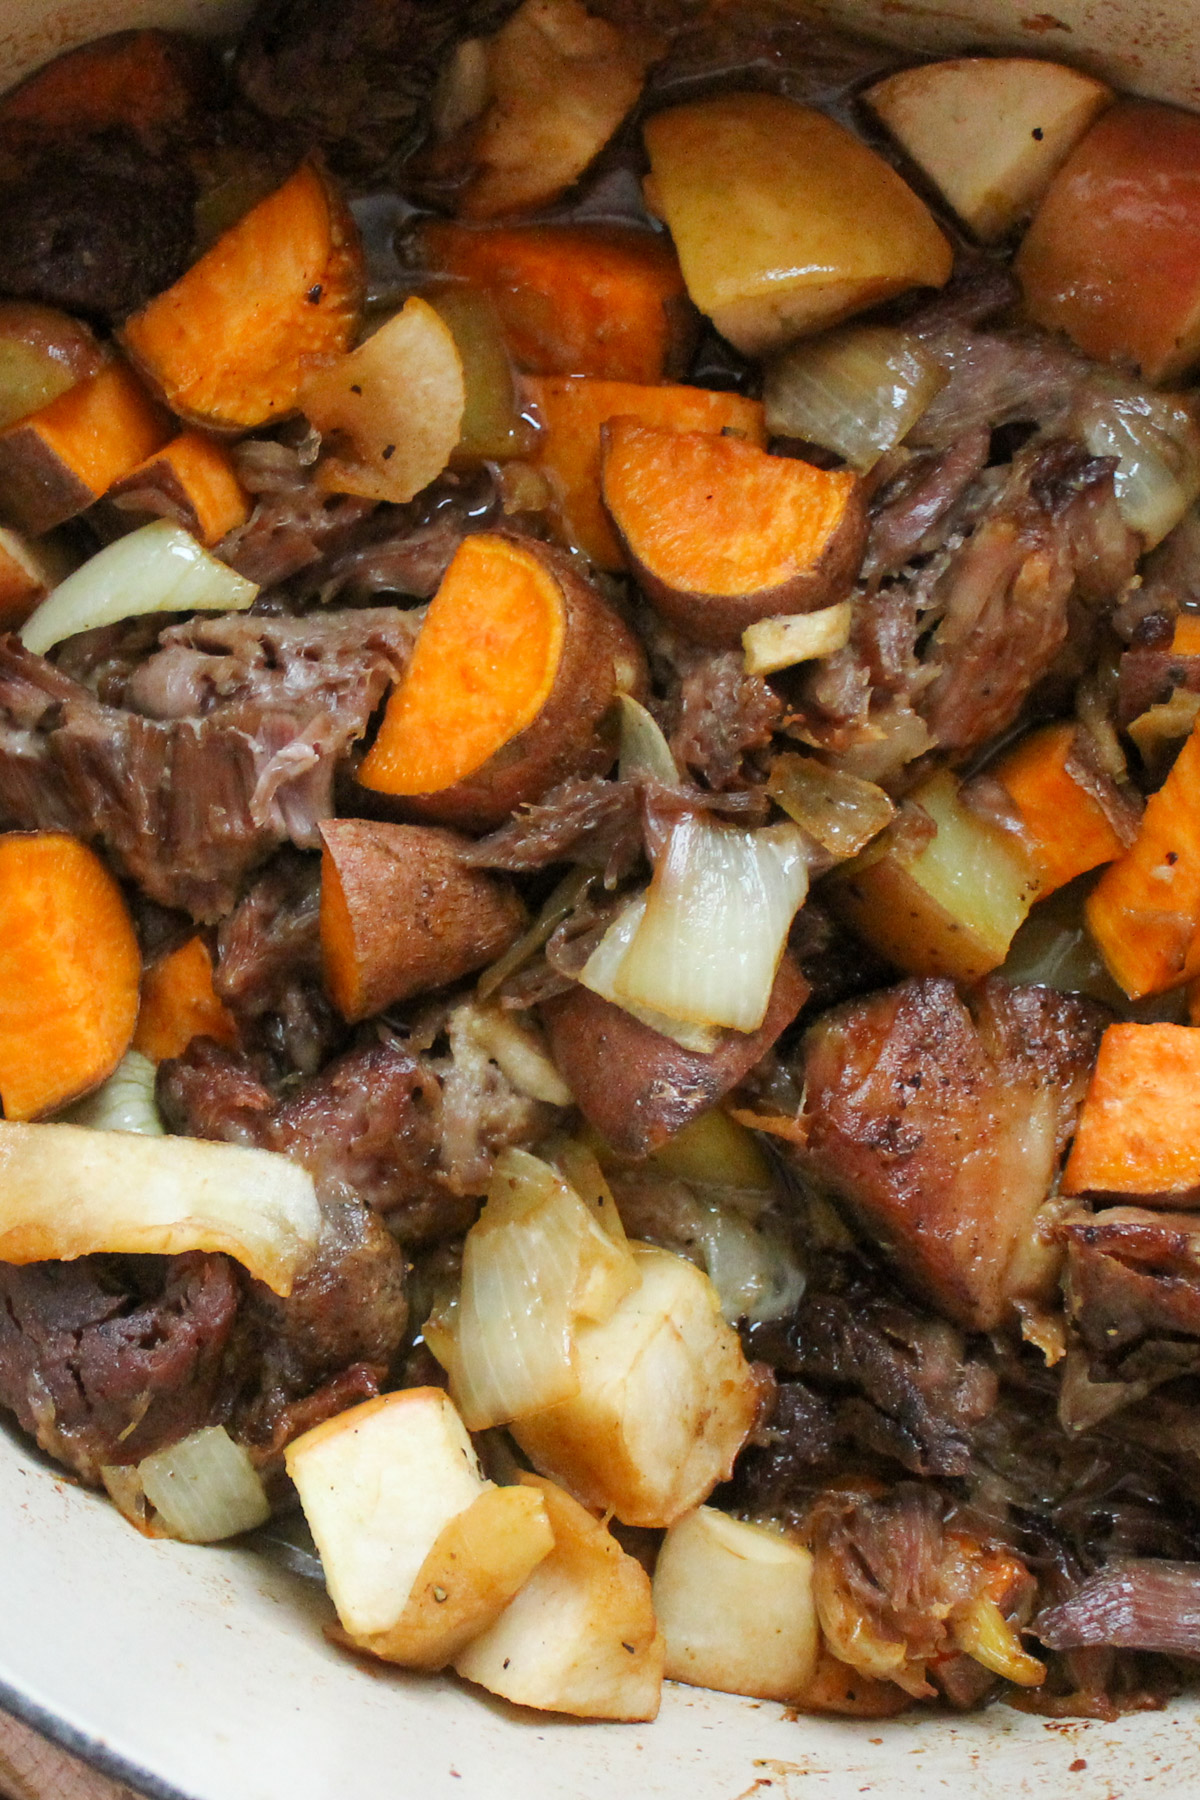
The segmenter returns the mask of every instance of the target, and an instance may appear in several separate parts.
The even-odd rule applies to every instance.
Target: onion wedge
[[[173,1136],[157,1137],[64,1124],[0,1122],[0,1261],[16,1264],[71,1259],[93,1253],[175,1254],[197,1250],[225,1252],[278,1294],[286,1296],[317,1245],[321,1217],[310,1174],[276,1152]]]

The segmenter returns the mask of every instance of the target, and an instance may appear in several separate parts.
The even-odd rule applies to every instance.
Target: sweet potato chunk
[[[643,128],[652,171],[646,196],[671,230],[691,298],[724,335],[746,354],[761,355],[804,333],[816,331],[916,285],[942,286],[951,272],[952,251],[923,202],[882,158],[829,116],[779,95],[746,92],[719,95],[656,113]]]
[[[0,300],[0,430],[43,407],[75,385],[99,372],[105,355],[89,327],[69,314],[34,302]]]
[[[379,733],[358,774],[364,786],[403,799],[405,810],[422,817],[483,829],[502,822],[521,801],[533,800],[567,776],[603,772],[616,756],[615,736],[601,727],[617,693],[637,686],[642,671],[642,654],[632,634],[563,555],[538,542],[485,532],[464,539],[429,609],[408,670],[391,697]]]
[[[1099,775],[1090,780],[1076,753],[1077,727],[1069,722],[1048,726],[1031,734],[987,768],[987,776],[1001,785],[1012,799],[1027,834],[1039,878],[1039,897],[1044,897],[1080,875],[1120,856],[1126,845],[1113,820],[1114,807],[1102,804]]]
[[[196,935],[152,964],[144,972],[137,1026],[133,1041],[134,1047],[154,1063],[182,1055],[195,1037],[207,1037],[229,1047],[237,1046],[239,1035],[235,1019],[214,991],[212,955],[203,937]]]
[[[161,517],[174,519],[204,546],[212,546],[249,518],[250,500],[239,479],[227,450],[215,440],[195,431],[182,432],[110,488],[106,497],[115,508],[135,521]]]
[[[8,630],[22,625],[49,590],[70,566],[51,549],[46,549],[16,532],[0,527],[0,629]]]
[[[722,1032],[719,1047],[709,1055],[689,1051],[581,985],[542,1007],[553,1059],[585,1117],[617,1152],[638,1158],[656,1149],[735,1086],[766,1053],[799,1012],[809,988],[795,963],[786,954],[780,965],[764,1021],[755,1033]]]
[[[37,534],[47,531],[85,510],[162,445],[171,435],[167,420],[125,363],[115,360],[104,365],[97,374],[68,388],[49,404],[0,432],[0,512],[23,529]]]
[[[124,127],[142,136],[172,129],[184,124],[214,89],[215,62],[207,47],[189,35],[152,29],[117,32],[85,43],[44,65],[0,100],[0,130],[23,128],[49,134],[77,134]]]
[[[321,825],[324,844],[321,895],[321,935],[326,985],[340,1013],[351,1022],[374,1015],[392,1003],[444,985],[492,961],[514,942],[526,925],[525,909],[514,891],[500,879],[464,865],[461,859],[471,840],[435,827],[339,819]]]
[[[575,375],[644,384],[658,383],[674,368],[686,337],[686,295],[678,261],[669,244],[648,232],[610,226],[531,225],[473,229],[439,221],[425,228],[421,242],[431,267],[485,290],[497,308],[512,357],[520,369],[535,375]]]
[[[1104,1035],[1062,1184],[1066,1194],[1140,1198],[1148,1205],[1195,1206],[1200,1199],[1200,1029],[1166,1023],[1124,1023],[1111,1025]]]
[[[646,386],[630,383],[567,377],[528,380],[526,386],[542,429],[534,458],[555,491],[560,528],[602,569],[623,570],[626,562],[601,498],[602,426],[617,415],[628,415],[647,425],[680,432],[727,433],[763,449],[767,443],[761,403],[730,393],[684,386]]]
[[[913,980],[829,1012],[806,1034],[801,1055],[807,1149],[786,1151],[804,1172],[847,1202],[868,1236],[885,1244],[915,1292],[969,1329],[988,1330],[1000,1324],[1017,1298],[1043,1296],[1053,1289],[1059,1257],[1052,1244],[1040,1241],[1036,1216],[1048,1197],[1088,1079],[1099,1031],[1098,1008],[1042,987],[1012,988],[994,979],[975,992],[969,1010],[946,979]]]
[[[140,956],[131,920],[118,886],[94,852],[69,835],[48,833],[11,833],[0,838],[0,1096],[8,1120],[30,1120],[53,1111],[96,1086],[112,1073],[131,1041],[137,1016]]]
[[[602,492],[636,578],[657,609],[688,637],[717,646],[738,644],[745,629],[761,619],[823,608],[841,599],[857,574],[867,529],[860,479],[851,471],[824,471],[797,459],[778,457],[729,437],[661,429],[619,416],[602,427]]]
[[[645,73],[660,46],[648,33],[621,30],[588,10],[581,0],[525,0],[494,37],[485,41],[484,110],[428,158],[431,168],[442,177],[468,176],[456,195],[456,208],[464,218],[483,221],[548,203],[579,178],[613,134],[640,94]]]
[[[120,335],[130,355],[180,417],[216,430],[243,431],[294,411],[310,359],[346,351],[357,329],[363,286],[362,254],[353,220],[335,190],[314,164],[306,162],[282,185],[236,223],[176,283],[129,319]]]

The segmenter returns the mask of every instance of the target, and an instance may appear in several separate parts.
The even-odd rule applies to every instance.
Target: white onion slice
[[[768,674],[799,663],[824,657],[844,647],[849,641],[853,611],[850,601],[844,601],[832,606],[808,613],[776,617],[758,621],[743,632],[742,643],[746,669],[749,674]]]
[[[18,1264],[51,1259],[66,1260],[93,1253],[176,1254],[199,1249],[228,1253],[280,1295],[290,1295],[296,1276],[310,1260],[319,1237],[321,1217],[311,1175],[277,1152],[182,1137],[158,1137],[65,1124],[0,1121],[0,1261]]]
[[[676,785],[680,779],[677,765],[662,730],[647,709],[627,694],[622,694],[619,701],[621,728],[620,737],[619,778],[625,782],[648,778],[669,786]]]
[[[860,471],[868,472],[885,452],[900,442],[948,380],[948,374],[922,345],[893,328],[857,325],[831,331],[791,346],[768,366],[763,387],[767,428],[772,435],[796,437],[831,449]]]
[[[258,587],[215,558],[181,527],[158,519],[105,547],[53,589],[22,627],[19,635],[26,648],[41,655],[64,639],[93,628],[149,613],[225,612],[247,610],[257,595]]]
[[[156,1080],[156,1065],[140,1051],[128,1050],[111,1077],[97,1089],[73,1105],[61,1115],[61,1122],[103,1131],[117,1131],[150,1136],[164,1136],[164,1129],[155,1098]]]
[[[508,1149],[498,1160],[484,1210],[465,1241],[460,1293],[453,1326],[455,1343],[449,1361],[453,1397],[469,1430],[479,1430],[537,1412],[576,1395],[579,1385],[573,1346],[573,1330],[578,1321],[603,1322],[638,1281],[629,1247],[606,1232],[593,1212],[550,1166],[528,1153]]]
[[[734,1206],[695,1195],[700,1219],[699,1244],[707,1273],[720,1298],[722,1313],[729,1324],[744,1319],[752,1323],[764,1323],[784,1316],[795,1308],[805,1291],[805,1277],[789,1244],[781,1237],[752,1225]]]
[[[143,1459],[136,1468],[142,1488],[168,1535],[184,1541],[199,1543],[214,1542],[238,1535],[265,1522],[271,1511],[263,1484],[246,1450],[232,1440],[222,1426],[199,1428],[176,1444]]]
[[[780,807],[830,854],[845,859],[861,851],[895,817],[896,807],[884,790],[873,783],[821,763],[816,758],[788,752],[777,756],[772,764],[767,791]]]
[[[1084,442],[1092,455],[1118,457],[1114,486],[1119,510],[1128,525],[1143,536],[1147,551],[1159,543],[1178,523],[1200,494],[1200,432],[1189,408],[1176,396],[1118,392],[1089,404],[1077,421]]]
[[[678,821],[655,871],[644,914],[613,984],[623,1003],[651,1007],[676,1019],[752,1032],[763,1022],[792,919],[807,893],[808,877],[804,833],[792,823],[748,831],[692,816]]]
[[[647,896],[643,894],[629,903],[610,925],[579,974],[579,982],[602,998],[622,1008],[651,1029],[671,1039],[690,1052],[711,1055],[719,1041],[719,1033],[714,1027],[677,1020],[659,1010],[631,1002],[620,990],[618,984],[625,959],[645,915]]]

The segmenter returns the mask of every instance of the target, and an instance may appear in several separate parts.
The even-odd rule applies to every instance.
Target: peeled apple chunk
[[[579,1388],[574,1398],[516,1421],[510,1430],[535,1467],[559,1482],[588,1505],[613,1514],[627,1525],[666,1527],[707,1498],[719,1481],[726,1478],[757,1417],[759,1393],[735,1332],[723,1321],[718,1293],[707,1276],[684,1257],[648,1245],[630,1245],[640,1282],[603,1322],[578,1324],[574,1339]]]
[[[652,1604],[650,1582],[640,1564],[622,1550],[605,1526],[553,1483],[522,1474],[522,1486],[543,1496],[555,1546],[493,1625],[458,1654],[454,1668],[462,1676],[517,1704],[589,1718],[649,1721],[656,1716],[660,1702],[664,1651]]]
[[[655,1612],[666,1641],[666,1678],[722,1691],[782,1701],[796,1698],[810,1685],[821,1645],[813,1595],[813,1558],[809,1551],[768,1528],[734,1519],[712,1508],[702,1506],[670,1527],[659,1555],[652,1584]]]
[[[643,128],[651,168],[646,197],[671,230],[689,294],[722,334],[747,355],[763,354],[915,286],[942,287],[951,272],[952,251],[926,206],[893,169],[848,130],[824,114],[777,95],[733,92],[656,113]]]
[[[327,491],[349,493],[380,501],[405,503],[442,473],[460,441],[466,403],[464,365],[451,328],[427,302],[415,296],[360,345],[309,377],[300,391],[300,407],[322,434],[343,434],[348,450],[326,456],[318,467],[318,480]]]
[[[29,617],[19,635],[28,650],[41,655],[63,640],[84,631],[150,613],[226,612],[248,610],[260,589],[213,556],[180,526],[158,519],[106,546],[58,584]]]
[[[355,1644],[386,1659],[411,1666],[442,1668],[472,1637],[494,1621],[555,1544],[546,1506],[538,1492],[523,1488],[498,1488],[482,1476],[468,1435],[448,1396],[438,1388],[404,1389],[342,1412],[294,1441],[286,1451],[287,1471],[295,1484],[324,1567],[326,1583],[343,1628]]]
[[[1110,108],[1083,138],[1050,185],[1019,251],[1015,265],[1032,319],[1052,331],[1063,331],[1088,354],[1102,360],[1136,364],[1149,382],[1166,383],[1184,374],[1200,356],[1200,116],[1169,106],[1124,99]]]
[[[95,1253],[173,1255],[196,1250],[225,1252],[280,1295],[287,1296],[317,1245],[321,1218],[310,1174],[276,1152],[182,1137],[145,1135],[64,1124],[0,1121],[0,1261],[17,1265],[46,1260],[68,1260]]]
[[[903,70],[870,88],[863,98],[889,132],[942,193],[952,208],[982,242],[994,242],[1033,210],[1071,150],[1115,96],[1109,86],[1069,66],[1029,58],[968,57]]]

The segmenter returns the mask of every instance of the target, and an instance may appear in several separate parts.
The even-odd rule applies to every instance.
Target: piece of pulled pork
[[[62,830],[103,846],[116,865],[153,900],[211,922],[231,910],[244,877],[284,842],[315,848],[318,822],[333,813],[334,776],[390,684],[405,666],[416,632],[415,618],[394,608],[378,609],[286,619],[242,615],[194,620],[162,631],[157,651],[130,669],[119,703],[105,704],[49,661],[26,651],[15,637],[0,638],[0,815],[11,828]]]
[[[1052,1292],[1060,1254],[1039,1221],[1086,1088],[1101,1028],[1100,1008],[1044,987],[1013,987],[993,976],[964,1001],[948,979],[914,979],[823,1015],[802,1040],[797,1077],[806,1094],[801,1120],[807,1143],[785,1149],[798,1171],[844,1202],[867,1235],[882,1242],[913,1289],[963,1325],[983,1331],[1001,1324],[1017,1301]]]
[[[319,927],[321,866],[319,858],[284,848],[268,864],[218,929],[213,981],[215,990],[234,1016],[244,1048],[265,1052],[279,1071],[313,1075],[343,1043],[346,1032],[325,994]]]

